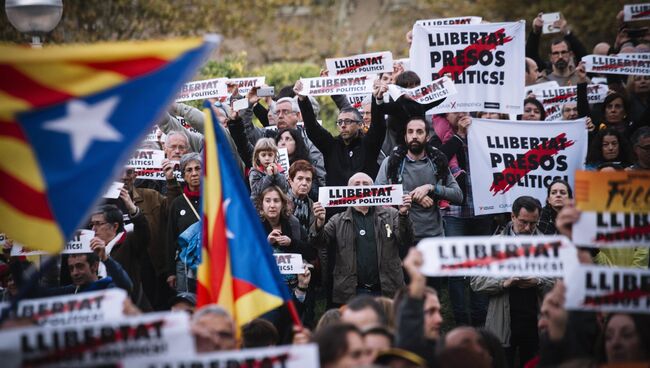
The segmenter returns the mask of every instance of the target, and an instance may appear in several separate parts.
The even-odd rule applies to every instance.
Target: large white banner
[[[416,24],[413,29],[413,39],[410,50],[411,70],[417,73],[423,85],[450,73],[459,94],[445,100],[442,104],[433,109],[433,113],[483,111],[519,114],[523,112],[523,103],[525,64],[525,48],[524,21],[513,23],[498,23],[474,25],[462,25],[431,27],[425,27]]]
[[[314,343],[306,345],[289,345],[259,348],[253,348],[234,351],[228,351],[209,353],[203,353],[188,357],[176,357],[165,359],[130,359],[123,361],[122,368],[138,368],[142,367],[153,368],[224,368],[228,367],[269,368],[319,368],[319,362],[318,346]]]
[[[470,237],[444,237],[422,239],[416,247],[423,253],[424,262],[420,271],[427,276],[479,276],[502,277],[560,277],[564,274],[564,270],[577,262],[577,256],[576,249],[567,238],[559,236],[548,237],[534,236],[500,237],[478,236]]]
[[[650,75],[650,60],[632,59],[627,57],[595,55],[588,55],[581,58],[585,63],[585,70],[589,72],[607,74],[636,75]]]
[[[555,178],[564,179],[573,185],[576,170],[583,169],[587,150],[587,135],[584,118],[573,121],[559,121],[549,125],[541,122],[474,119],[468,130],[468,144],[474,208],[476,215],[510,212],[512,204],[516,198],[525,195],[532,196],[544,203],[547,195],[547,187]]]
[[[376,77],[376,75],[364,75],[362,76],[351,76],[329,77],[307,78],[302,78],[303,89],[301,93],[307,96],[330,95],[355,94],[368,94],[372,93],[373,84]]]
[[[583,211],[580,216],[579,220],[573,225],[573,239],[574,243],[581,246],[596,247],[607,247],[618,246],[623,247],[646,246],[650,246],[650,214],[646,213],[599,212],[587,211]]]
[[[568,269],[565,276],[566,292],[566,302],[565,307],[570,310],[639,313],[650,313],[650,270],[580,264]]]
[[[577,86],[551,87],[541,88],[535,85],[527,87],[527,90],[534,94],[536,98],[543,104],[546,114],[546,121],[553,121],[562,120],[562,108],[565,103],[572,102],[577,103]],[[587,86],[587,97],[590,104],[603,103],[608,93],[608,86],[600,84],[591,84]]]
[[[328,75],[332,77],[344,75],[363,75],[389,72],[393,73],[393,62],[392,53],[389,51],[385,51],[381,52],[377,52],[357,55],[339,58],[326,58],[326,66],[328,71]]]
[[[630,21],[645,20],[650,19],[650,3],[643,3],[641,4],[633,4],[625,5],[623,10],[624,14],[624,21],[626,22]]]

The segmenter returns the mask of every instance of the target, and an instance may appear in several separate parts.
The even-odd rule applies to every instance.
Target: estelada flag
[[[241,173],[237,166],[224,132],[216,124],[216,118],[207,101],[204,107],[205,125],[205,155],[203,175],[203,212],[202,261],[198,269],[197,297],[197,306],[213,303],[219,304],[230,312],[239,327],[263,314],[280,306],[291,299],[288,288],[280,274],[257,213],[253,207]]]
[[[186,80],[190,79],[198,66],[219,41],[218,35],[202,39],[147,42],[113,43],[67,46],[54,46],[37,49],[6,45],[0,45],[0,178],[0,231],[28,248],[56,252],[61,250],[66,238],[82,225],[111,178],[122,166],[128,155],[145,131],[160,115]]]

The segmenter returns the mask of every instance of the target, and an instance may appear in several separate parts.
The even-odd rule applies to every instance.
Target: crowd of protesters
[[[275,86],[279,92],[273,97],[257,97],[258,85],[242,97],[235,88],[231,100],[246,98],[250,107],[235,112],[230,101],[211,101],[211,105],[229,142],[273,253],[301,253],[306,265],[302,274],[284,276],[305,327],[296,329],[284,307],[269,313],[237,330],[233,319],[220,307],[212,304],[195,310],[201,227],[201,184],[204,117],[201,111],[177,102],[157,125],[162,134],[156,147],[165,151],[164,181],[138,179],[134,170],[126,168],[119,179],[125,184],[117,200],[107,200],[89,219],[88,228],[96,233],[90,244],[95,253],[62,256],[27,297],[36,298],[117,287],[126,290],[130,297],[129,314],[180,309],[192,314],[192,328],[198,352],[316,342],[322,367],[388,366],[393,367],[507,367],[562,366],[589,367],[605,363],[650,362],[650,315],[566,311],[564,307],[566,281],[547,278],[513,278],[469,277],[427,278],[421,273],[422,255],[414,246],[423,238],[451,236],[571,235],[571,226],[579,215],[572,202],[573,191],[568,181],[556,180],[549,185],[546,201],[523,195],[514,202],[510,214],[476,216],[474,212],[466,135],[473,118],[508,119],[505,115],[483,112],[424,115],[437,104],[421,105],[404,96],[395,100],[386,97],[389,83],[408,88],[420,85],[419,75],[397,64],[393,73],[384,73],[375,83],[371,97],[359,109],[351,107],[345,96],[331,96],[338,107],[335,136],[318,123],[320,106],[314,98],[303,95],[300,80],[294,86]],[[579,60],[588,52],[564,18],[557,22],[561,35],[545,50],[539,47],[542,23],[541,14],[533,20],[526,47],[526,85],[555,80],[560,86],[578,85],[578,103],[567,103],[562,109],[564,121],[587,117],[589,147],[585,162],[588,170],[650,170],[650,85],[648,76],[606,76],[610,92],[603,103],[589,105],[585,96],[590,77]],[[326,209],[318,200],[319,186],[366,186],[376,184],[401,184],[405,192],[400,207],[364,206]],[[626,249],[580,250],[580,262],[623,267],[649,268],[649,243]],[[16,296],[31,265],[24,257],[9,257],[13,241],[6,239],[0,267],[4,302]],[[615,42],[595,45],[593,54],[650,53],[650,36],[632,37],[623,22]],[[544,121],[544,105],[530,94],[518,119]],[[279,148],[286,148],[290,166],[288,172],[278,163]],[[448,303],[451,320],[443,321],[440,303]],[[174,162],[180,162],[181,184],[174,174]],[[181,116],[194,130],[182,127]]]

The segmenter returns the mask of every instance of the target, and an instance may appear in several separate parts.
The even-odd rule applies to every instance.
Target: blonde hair
[[[270,151],[274,153],[277,159],[278,153],[278,149],[274,139],[270,138],[261,138],[256,142],[253,153],[252,162],[254,166],[260,165],[258,158],[259,153],[266,151]]]

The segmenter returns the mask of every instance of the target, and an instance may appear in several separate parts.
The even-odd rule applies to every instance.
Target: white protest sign
[[[457,25],[480,24],[482,20],[482,17],[472,16],[467,16],[463,17],[442,18],[436,19],[416,20],[415,24],[427,27],[436,26]]]
[[[565,276],[566,294],[566,309],[571,310],[635,313],[650,313],[650,270],[580,264],[568,269]]]
[[[144,142],[159,142],[159,139],[157,135],[158,129],[158,128],[156,125],[155,127],[148,131],[147,135],[145,137]]]
[[[583,211],[580,216],[579,220],[573,225],[573,240],[576,245],[592,247],[607,247],[618,246],[623,247],[644,246],[650,246],[650,214],[646,213],[593,212],[591,211]]]
[[[227,96],[227,87],[225,82],[228,78],[217,78],[206,80],[189,82],[183,85],[180,92],[177,97],[176,102],[199,100],[218,97],[223,97]]]
[[[538,101],[542,103],[546,112],[546,121],[556,121],[562,119],[562,107],[565,103],[570,102],[577,103],[577,86],[555,87],[541,89],[535,86],[530,86]],[[608,86],[599,84],[591,84],[587,86],[587,98],[590,104],[603,103],[608,93]]]
[[[249,107],[249,102],[247,98],[240,98],[242,99],[235,100],[232,107],[234,111],[238,111],[243,110]]]
[[[227,351],[196,354],[189,357],[175,357],[164,359],[153,358],[143,359],[128,359],[123,361],[121,367],[126,368],[138,368],[142,367],[153,368],[210,368],[231,367],[298,368],[319,368],[318,347],[315,343],[304,345],[289,345],[259,348],[250,348],[234,351]]]
[[[285,176],[289,177],[288,176],[288,174],[290,166],[289,158],[287,148],[285,147],[281,147],[279,148],[278,149],[278,162],[282,167],[284,170]]]
[[[95,235],[95,231],[84,229],[76,231],[71,240],[65,244],[64,248],[61,253],[64,254],[91,253],[92,251],[90,246],[90,242]],[[30,250],[21,246],[21,245],[14,244],[10,254],[12,257],[19,256],[44,255],[48,254],[47,252],[38,250]]]
[[[523,110],[523,100],[519,97],[524,94],[525,51],[524,21],[513,23],[499,23],[472,25],[426,27],[415,25],[413,29],[413,39],[410,50],[411,70],[417,73],[424,85],[449,73],[458,92],[433,109],[433,113],[473,111],[482,111],[521,114]]]
[[[620,53],[615,56],[617,57],[638,60],[650,60],[650,52],[645,52],[643,53]]]
[[[377,75],[365,75],[363,76],[354,76],[307,78],[300,79],[303,85],[303,88],[301,94],[308,96],[329,95],[352,94],[368,94],[372,93],[372,87]]]
[[[554,26],[554,22],[560,20],[560,14],[559,12],[555,12],[553,13],[546,13],[542,14],[542,22],[543,20],[542,33],[545,34],[556,33],[560,32],[560,28]]]
[[[636,75],[650,75],[650,60],[640,60],[617,56],[589,55],[582,57],[582,59],[585,63],[585,68],[587,72],[607,74]]]
[[[40,326],[56,326],[83,325],[88,323],[115,320],[124,318],[123,309],[123,303],[127,296],[126,291],[118,288],[112,288],[98,291],[79,293],[47,298],[25,299],[20,301],[17,308],[17,316],[31,319]]]
[[[244,97],[253,87],[259,87],[265,84],[265,76],[260,77],[255,77],[235,78],[231,78],[227,80],[227,84],[235,84],[238,88],[238,93]]]
[[[623,10],[624,14],[624,22],[630,21],[645,20],[650,19],[650,3],[643,3],[641,4],[633,4],[625,5]]]
[[[402,205],[403,188],[401,184],[399,185],[385,185],[363,186],[355,186],[319,187],[319,202],[325,207],[373,206],[383,206]]]
[[[303,259],[301,254],[289,253],[274,253],[274,257],[275,257],[278,268],[281,274],[300,274],[304,273]]]
[[[565,180],[573,186],[575,171],[583,169],[587,150],[587,133],[584,119],[569,121],[559,121],[552,124],[544,124],[540,122],[474,119],[468,130],[468,146],[474,208],[476,215],[510,212],[512,204],[516,198],[525,195],[532,196],[544,203],[547,196],[547,187],[556,178]]]
[[[391,97],[395,100],[404,94],[408,95],[415,101],[421,104],[426,104],[446,98],[457,93],[456,89],[452,80],[446,76],[430,83],[409,89],[403,88],[397,85],[392,84],[388,85],[388,91]]]
[[[382,52],[377,52],[357,55],[339,58],[326,58],[326,67],[328,71],[328,76],[332,77],[344,75],[363,75],[388,72],[393,72],[393,59],[391,51],[384,51]]]
[[[65,326],[44,326],[19,328],[0,331],[0,344],[4,358],[15,359],[21,366],[93,366],[119,362],[130,357],[176,358],[195,354],[194,340],[190,332],[189,317],[187,313],[179,312],[175,313],[152,313],[115,320]]]
[[[568,239],[562,236],[527,236],[507,237],[473,236],[467,237],[427,238],[420,241],[416,247],[423,253],[424,262],[421,268],[423,274],[429,276],[480,276],[503,277],[562,277],[564,269],[577,261],[577,251]]]
[[[368,101],[369,104],[371,101],[371,94],[354,94],[352,95],[348,95],[346,96],[351,106],[352,107],[358,110],[362,110],[364,101]]]
[[[161,180],[166,180],[164,171],[162,169],[162,162],[165,158],[165,154],[163,150],[143,149],[138,149],[128,161],[125,168],[134,169],[137,179]],[[174,173],[178,181],[183,181],[182,175],[180,172],[180,164],[176,163],[174,166]]]
[[[175,116],[183,127],[184,128],[189,131],[195,133],[200,133],[200,132],[187,122],[184,117],[180,116]]]
[[[117,199],[119,197],[121,188],[125,185],[121,182],[113,182],[104,194],[103,198],[113,199]]]

